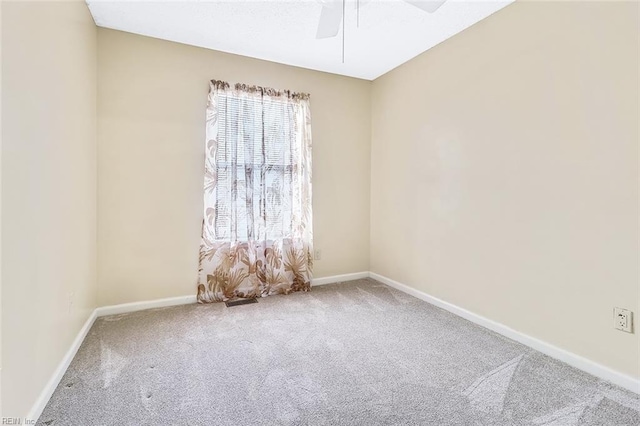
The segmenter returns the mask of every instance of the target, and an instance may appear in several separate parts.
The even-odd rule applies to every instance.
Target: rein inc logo
[[[6,417],[2,417],[0,420],[0,424],[3,425],[33,425],[37,424],[35,419],[19,418]]]

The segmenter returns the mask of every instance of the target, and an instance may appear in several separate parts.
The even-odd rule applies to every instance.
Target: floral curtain
[[[227,300],[236,297],[255,297],[310,289],[312,266],[311,150],[312,146],[309,101],[309,95],[239,84],[232,88],[227,82],[211,81],[206,116],[206,143],[204,193],[204,216],[199,261],[198,302],[203,303]]]

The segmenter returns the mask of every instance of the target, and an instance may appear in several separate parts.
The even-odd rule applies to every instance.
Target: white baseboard
[[[155,308],[165,307],[188,304],[197,303],[196,294],[193,295],[176,297],[129,303],[100,307],[96,309],[96,316],[99,317],[132,312]]]
[[[43,390],[29,412],[26,418],[32,420],[38,419],[74,357],[85,338],[92,325],[98,317],[137,311],[154,308],[196,303],[196,295],[190,295],[149,301],[137,302],[101,307],[94,309],[79,332]]]
[[[49,400],[65,373],[67,369],[77,352],[94,322],[96,318],[96,310],[93,310],[74,340],[58,366],[33,405],[26,418],[32,420],[37,420],[41,414]]]
[[[359,272],[312,279],[312,286],[317,286],[371,277],[372,278],[433,305],[439,307],[470,321],[532,348],[547,355],[599,378],[606,380],[631,391],[640,394],[640,380],[634,378],[552,345],[517,331],[499,323],[442,300],[429,295],[423,292],[373,272]],[[36,420],[41,414],[74,357],[87,334],[97,317],[138,311],[147,309],[197,303],[195,295],[184,296],[101,307],[94,310],[86,321],[30,411],[27,418]]]
[[[338,275],[318,278],[313,278],[311,282],[312,286],[317,286],[335,283],[354,280],[358,279],[369,278],[369,271],[363,271],[365,272],[351,273]]]
[[[381,275],[372,272],[368,275],[374,279],[445,310],[527,346],[576,368],[636,393],[640,395],[640,380],[616,371],[590,360],[515,330],[504,325],[437,298]]]

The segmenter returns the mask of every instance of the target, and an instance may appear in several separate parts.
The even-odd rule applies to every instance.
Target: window
[[[309,289],[312,275],[312,246],[313,242],[311,200],[311,128],[308,95],[240,85],[232,90],[226,82],[212,81],[207,109],[204,196],[204,219],[200,249],[198,301],[209,302],[237,297],[251,297]]]
[[[302,206],[304,175],[310,171],[303,170],[302,144],[299,105],[288,97],[278,96],[249,96],[245,92],[227,91],[216,96],[217,115],[216,144],[213,165],[215,173],[215,188],[212,188],[213,230],[214,241],[246,241],[260,239],[274,240],[295,237],[299,230],[294,224],[300,220]]]

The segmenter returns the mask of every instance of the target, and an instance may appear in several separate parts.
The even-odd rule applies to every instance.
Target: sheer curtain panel
[[[206,144],[204,190],[204,217],[199,262],[198,302],[203,303],[227,300],[236,297],[255,297],[310,289],[313,261],[312,253],[311,154],[312,145],[309,100],[309,95],[240,84],[231,87],[227,82],[211,81],[206,114]]]

